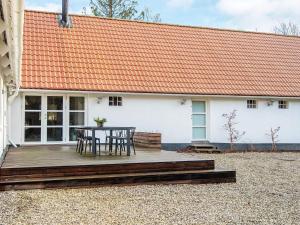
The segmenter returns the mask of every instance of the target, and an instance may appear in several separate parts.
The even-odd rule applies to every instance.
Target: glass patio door
[[[24,105],[24,114],[25,119],[24,124],[24,142],[29,143],[41,143],[42,141],[42,96],[25,96]]]
[[[50,143],[58,143],[63,142],[64,138],[64,106],[65,102],[64,100],[64,96],[57,96],[35,95],[26,95],[24,101],[24,136],[24,142],[27,143],[47,144]]]
[[[85,98],[80,96],[71,96],[68,98],[69,102],[68,112],[69,118],[68,126],[69,136],[69,141],[72,142],[76,141],[77,136],[76,132],[76,128],[77,128],[84,125],[85,123]]]
[[[192,140],[195,141],[199,141],[206,140],[206,102],[204,101],[193,101],[192,104]]]
[[[61,142],[63,141],[64,127],[64,97],[62,96],[47,96],[46,101],[47,101],[46,108],[46,119],[47,117],[46,126],[46,142]]]

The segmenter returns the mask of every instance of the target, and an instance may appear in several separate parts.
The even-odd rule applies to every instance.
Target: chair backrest
[[[116,136],[119,137],[124,137],[125,136],[124,131],[125,130],[116,130],[115,133],[116,131]]]

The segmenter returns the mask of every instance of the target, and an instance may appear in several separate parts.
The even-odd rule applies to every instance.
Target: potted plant
[[[102,127],[103,127],[104,123],[107,122],[106,118],[102,118],[98,117],[96,118],[94,118],[94,120],[97,124],[97,126]]]

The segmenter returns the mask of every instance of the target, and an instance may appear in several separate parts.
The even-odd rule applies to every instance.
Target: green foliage
[[[103,17],[134,20],[139,20],[157,22],[161,22],[160,14],[158,14],[152,15],[151,11],[147,8],[145,8],[140,12],[137,11],[138,4],[138,0],[90,0],[90,2],[89,6],[93,15]],[[86,9],[84,8],[82,13],[86,14]]]
[[[98,118],[94,118],[94,120],[97,124],[99,126],[103,126],[104,123],[107,122],[107,119],[105,118],[96,117]]]

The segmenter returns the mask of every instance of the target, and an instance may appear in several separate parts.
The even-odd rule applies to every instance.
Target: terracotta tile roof
[[[73,28],[62,28],[58,26],[57,14],[52,13],[25,11],[24,45],[21,88],[28,89],[48,89],[123,92],[198,94],[209,95],[280,96],[300,97],[300,38],[251,32],[244,32],[216,29],[192,27],[108,19],[86,16],[78,16],[72,15]]]

